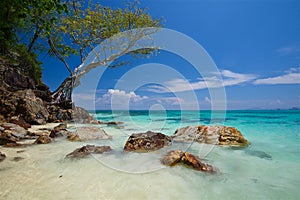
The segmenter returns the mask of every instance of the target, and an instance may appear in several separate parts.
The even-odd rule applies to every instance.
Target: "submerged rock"
[[[35,144],[46,144],[51,143],[51,138],[49,136],[45,135],[42,135],[38,137],[34,143]]]
[[[243,147],[241,146],[246,146],[248,145],[248,141],[243,137],[240,131],[233,127],[223,126],[208,126],[202,125],[200,126],[188,126],[183,128],[177,129],[173,137],[173,141],[180,142],[190,142],[195,141],[201,143],[214,144],[219,145],[238,146]]]
[[[262,151],[254,150],[250,150],[248,149],[244,152],[249,155],[258,157],[263,159],[272,160],[272,156]]]
[[[112,150],[110,146],[99,146],[91,145],[88,145],[84,146],[75,150],[67,155],[66,156],[66,157],[71,158],[81,158],[91,154],[101,154],[105,152],[108,152]]]
[[[173,166],[177,164],[182,164],[188,167],[190,167],[196,170],[198,170],[213,173],[217,172],[217,170],[212,166],[208,164],[204,163],[201,162],[200,159],[192,154],[178,150],[174,150],[169,152],[161,159],[161,163],[164,165],[169,166]]]
[[[109,135],[104,131],[104,130],[98,127],[94,126],[90,127],[78,127],[75,132],[72,133],[78,136],[81,141],[93,140],[106,139],[110,139],[113,137]]]
[[[6,155],[4,153],[0,152],[0,162],[4,160],[6,157]]]
[[[126,151],[145,152],[154,151],[162,148],[166,146],[170,146],[172,143],[172,138],[168,136],[161,133],[157,133],[149,131],[145,133],[139,133],[133,134],[128,138],[124,147],[125,152]]]

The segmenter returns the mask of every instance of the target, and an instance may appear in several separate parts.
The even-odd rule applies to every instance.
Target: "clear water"
[[[6,154],[7,158],[0,164],[0,199],[210,199],[300,199],[300,111],[234,111],[220,112],[200,111],[133,111],[129,113],[124,111],[100,111],[94,114],[100,121],[121,121],[125,123],[118,127],[99,125],[109,134],[113,136],[113,140],[91,141],[87,144],[110,145],[114,149],[111,153],[93,156],[78,160],[65,159],[65,155],[87,143],[69,142],[63,138],[56,139],[53,143],[46,145],[36,145],[23,148],[6,148],[0,147],[0,151]],[[237,149],[200,144],[175,144],[171,147],[147,154],[131,153],[124,153],[122,149],[129,134],[150,130],[161,132],[171,136],[177,128],[198,124],[221,124],[237,127],[251,144],[247,149]],[[162,166],[158,159],[169,150],[179,148],[194,153],[208,163],[218,168],[220,172],[212,175],[178,166],[170,168]],[[19,162],[12,161],[17,156],[25,158]],[[69,129],[75,129],[77,124],[70,124]],[[20,150],[25,150],[24,152],[16,153]]]

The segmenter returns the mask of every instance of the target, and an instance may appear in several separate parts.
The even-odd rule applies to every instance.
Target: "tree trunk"
[[[71,75],[71,76],[65,79],[62,83],[52,94],[52,104],[55,104],[62,108],[67,109],[73,108],[72,107],[72,92],[73,92],[75,76]]]

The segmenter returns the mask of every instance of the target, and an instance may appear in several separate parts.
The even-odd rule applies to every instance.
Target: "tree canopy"
[[[160,27],[160,19],[153,19],[146,11],[146,9],[139,8],[139,2],[128,3],[124,8],[113,9],[98,3],[87,2],[80,0],[69,0],[65,1],[57,0],[2,0],[0,3],[1,9],[0,14],[1,18],[0,25],[0,40],[1,54],[5,54],[8,51],[13,49],[18,44],[24,44],[29,52],[35,52],[40,53],[39,50],[48,51],[49,54],[55,56],[64,63],[71,75],[72,69],[67,62],[67,58],[71,55],[79,55],[82,62],[95,46],[111,36],[120,32],[136,28],[151,27]],[[150,53],[153,50],[142,50],[132,53],[141,55]]]

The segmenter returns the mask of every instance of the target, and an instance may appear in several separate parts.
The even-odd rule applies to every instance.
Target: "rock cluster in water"
[[[145,133],[136,133],[131,135],[127,140],[125,144],[124,149],[126,151],[145,152],[154,151],[162,148],[166,146],[170,146],[172,143],[172,138],[168,136],[161,133],[157,133],[149,131]]]
[[[196,156],[190,153],[181,151],[182,150],[174,150],[169,152],[161,159],[161,163],[164,165],[169,166],[173,166],[177,164],[182,164],[189,167],[193,168],[193,169],[212,173],[216,172],[216,169],[212,166],[208,164],[201,162],[199,158]]]
[[[243,147],[248,145],[248,141],[244,138],[240,131],[233,127],[223,126],[208,126],[202,125],[200,126],[189,126],[182,128],[178,129],[173,136],[173,141],[178,142],[190,142],[194,141],[200,143],[214,144],[218,145],[235,146]]]
[[[67,155],[66,157],[71,158],[81,158],[91,154],[101,154],[105,152],[108,152],[112,150],[110,146],[99,146],[91,145],[87,145],[85,146],[84,146],[75,150]]]

